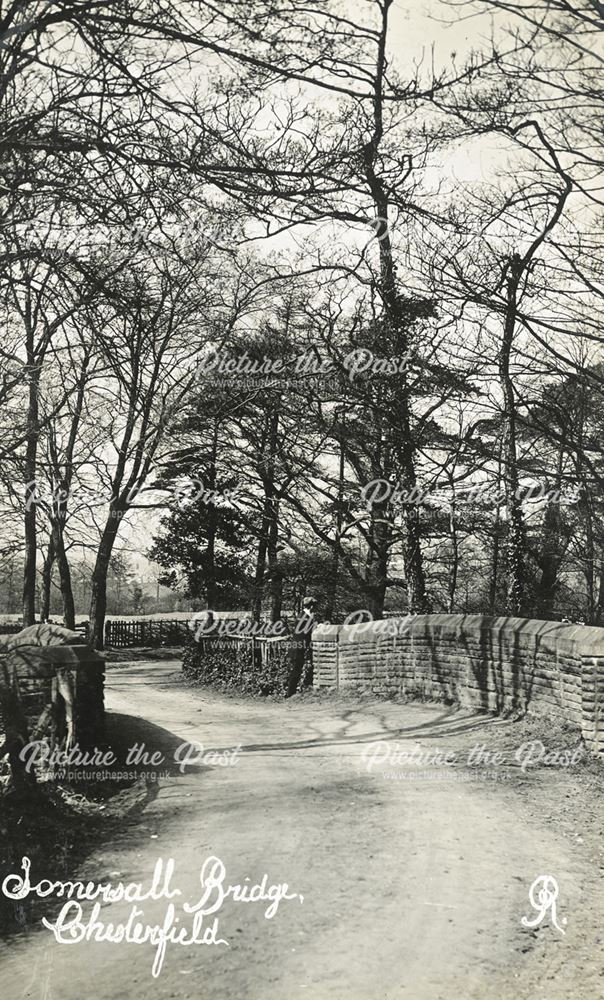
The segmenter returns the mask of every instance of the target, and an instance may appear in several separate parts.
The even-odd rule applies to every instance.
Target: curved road
[[[183,687],[175,662],[109,667],[107,675],[107,706],[111,710],[114,735],[127,742],[144,740],[148,751],[163,753],[172,774],[160,780],[159,792],[136,821],[126,823],[117,840],[90,854],[77,876],[101,881],[149,883],[157,858],[174,858],[173,885],[192,903],[201,895],[199,872],[206,858],[216,855],[224,864],[227,883],[285,883],[304,899],[283,899],[274,918],[265,918],[265,904],[225,901],[220,909],[218,935],[229,944],[184,947],[169,942],[160,976],[150,976],[155,952],[152,944],[56,943],[50,930],[37,929],[12,940],[0,963],[0,996],[33,1000],[107,1000],[176,997],[215,1000],[340,1000],[455,1000],[547,996],[582,997],[581,986],[552,981],[553,970],[571,960],[578,943],[571,918],[562,936],[547,917],[535,931],[522,927],[521,916],[535,916],[528,902],[528,888],[539,874],[554,873],[561,888],[559,921],[579,911],[590,870],[554,822],[533,813],[515,787],[519,769],[501,769],[502,780],[467,780],[468,770],[449,767],[447,780],[433,780],[411,763],[367,769],[364,758],[372,741],[388,740],[423,753],[454,750],[459,754],[495,734],[498,722],[440,706],[296,699],[284,704],[223,698]],[[207,748],[243,747],[230,766],[193,766],[180,775],[173,754],[182,741],[199,741]],[[118,924],[127,920],[132,904],[118,900],[102,906],[101,921]],[[140,902],[146,923],[164,923],[167,900]],[[182,927],[193,920],[180,912]]]

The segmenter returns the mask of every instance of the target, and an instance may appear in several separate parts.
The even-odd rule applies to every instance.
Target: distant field
[[[203,615],[203,611],[171,611],[144,615],[125,615],[107,614],[106,620],[117,621],[158,621],[162,620],[185,621]],[[226,617],[231,618],[244,618],[250,614],[245,611],[217,611],[213,613],[216,618]],[[14,623],[20,621],[21,616],[17,614],[0,614],[0,623]],[[81,623],[88,620],[89,615],[76,615],[76,622]],[[52,619],[60,623],[61,615],[54,615]]]

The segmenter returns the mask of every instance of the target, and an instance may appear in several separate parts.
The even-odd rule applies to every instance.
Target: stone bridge
[[[588,750],[604,754],[604,628],[506,617],[452,614],[408,617],[347,626],[322,625],[313,632],[314,685],[320,688],[369,690],[379,695],[405,694],[429,699],[459,702],[463,706],[498,712],[519,710],[552,717],[579,725]]]

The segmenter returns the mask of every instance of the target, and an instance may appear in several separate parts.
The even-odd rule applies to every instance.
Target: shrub
[[[191,640],[184,650],[182,669],[185,677],[191,682],[204,686],[211,686],[220,690],[238,692],[254,695],[284,695],[288,671],[288,641],[259,642],[248,639],[236,640],[230,637],[226,641],[219,638],[205,638],[198,642]]]

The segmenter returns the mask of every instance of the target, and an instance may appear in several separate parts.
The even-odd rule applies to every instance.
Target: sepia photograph
[[[604,8],[600,0],[0,0],[0,997],[7,1000],[596,1000],[604,995]]]

